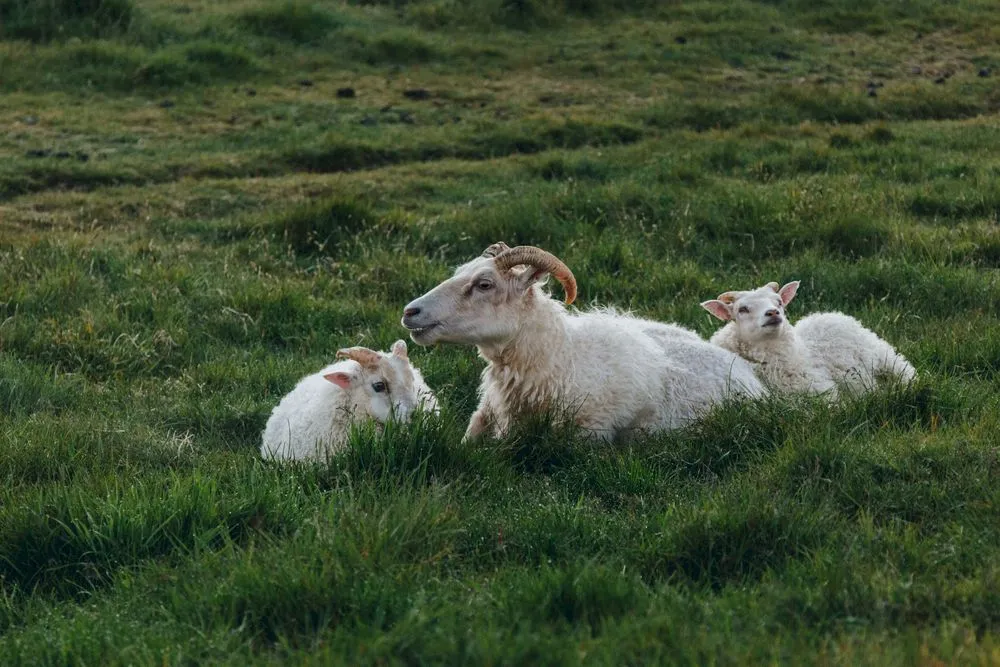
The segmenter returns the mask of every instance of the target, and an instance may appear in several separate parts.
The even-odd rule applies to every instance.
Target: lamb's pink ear
[[[727,321],[731,319],[731,314],[727,304],[720,300],[716,299],[703,302],[700,305],[710,313],[722,321]]]
[[[801,281],[793,281],[781,287],[781,288],[778,292],[784,306],[787,306],[794,298]]]
[[[353,378],[352,378],[351,374],[341,371],[339,372],[333,372],[323,376],[326,380],[344,389],[349,389]]]
[[[407,346],[404,340],[401,339],[392,344],[391,350],[392,354],[397,357],[403,360],[408,360],[407,350]]]

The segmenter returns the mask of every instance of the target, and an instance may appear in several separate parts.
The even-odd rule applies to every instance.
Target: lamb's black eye
[[[476,288],[482,291],[487,291],[493,288],[493,283],[487,280],[481,280],[476,283]]]
[[[380,381],[372,384],[373,390],[377,393],[381,393],[387,391],[387,387],[386,382]]]
[[[749,308],[746,306],[740,306],[738,310],[739,313],[744,314],[749,312]]]

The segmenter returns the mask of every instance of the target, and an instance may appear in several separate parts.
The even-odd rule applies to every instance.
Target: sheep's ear
[[[793,281],[781,287],[778,293],[781,298],[783,306],[786,306],[793,300],[797,292],[797,290],[800,284],[800,281]]]
[[[392,344],[391,350],[392,354],[398,358],[404,360],[408,360],[407,346],[404,340],[401,339]]]
[[[353,379],[352,375],[346,372],[339,371],[330,373],[323,376],[326,380],[344,389],[349,389]]]
[[[539,282],[543,282],[549,277],[549,271],[544,269],[528,265],[520,274],[516,276],[516,282],[518,286],[523,292],[534,284]]]
[[[720,300],[716,299],[703,302],[700,305],[717,318],[723,321],[727,321],[731,319],[731,314],[727,304]]]

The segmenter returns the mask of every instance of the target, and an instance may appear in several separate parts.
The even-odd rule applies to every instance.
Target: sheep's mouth
[[[779,317],[775,317],[767,320],[763,323],[762,327],[775,327],[779,326],[783,323],[783,319]]]
[[[420,343],[422,339],[426,339],[429,333],[438,327],[440,323],[435,323],[421,327],[412,326],[404,323],[404,327],[409,331],[411,337],[415,342]]]

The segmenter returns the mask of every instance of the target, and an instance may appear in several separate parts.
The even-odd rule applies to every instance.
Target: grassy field
[[[565,664],[804,662],[878,665],[1000,662],[1000,55],[1000,4],[989,0],[690,0],[371,0],[347,3],[180,0],[0,0],[0,664],[390,663]],[[379,433],[357,431],[348,452],[323,465],[279,466],[258,460],[259,435],[271,407],[303,376],[329,362],[338,346],[361,344],[384,349],[402,335],[401,307],[497,240],[543,246],[569,263],[580,281],[580,304],[613,304],[710,334],[717,324],[697,304],[725,290],[802,279],[792,315],[835,308],[848,312],[897,345],[922,373],[918,385],[830,407],[810,401],[729,406],[687,430],[610,448],[544,422],[528,423],[503,441],[461,446],[482,365],[471,348],[410,349],[444,404],[443,416]]]

